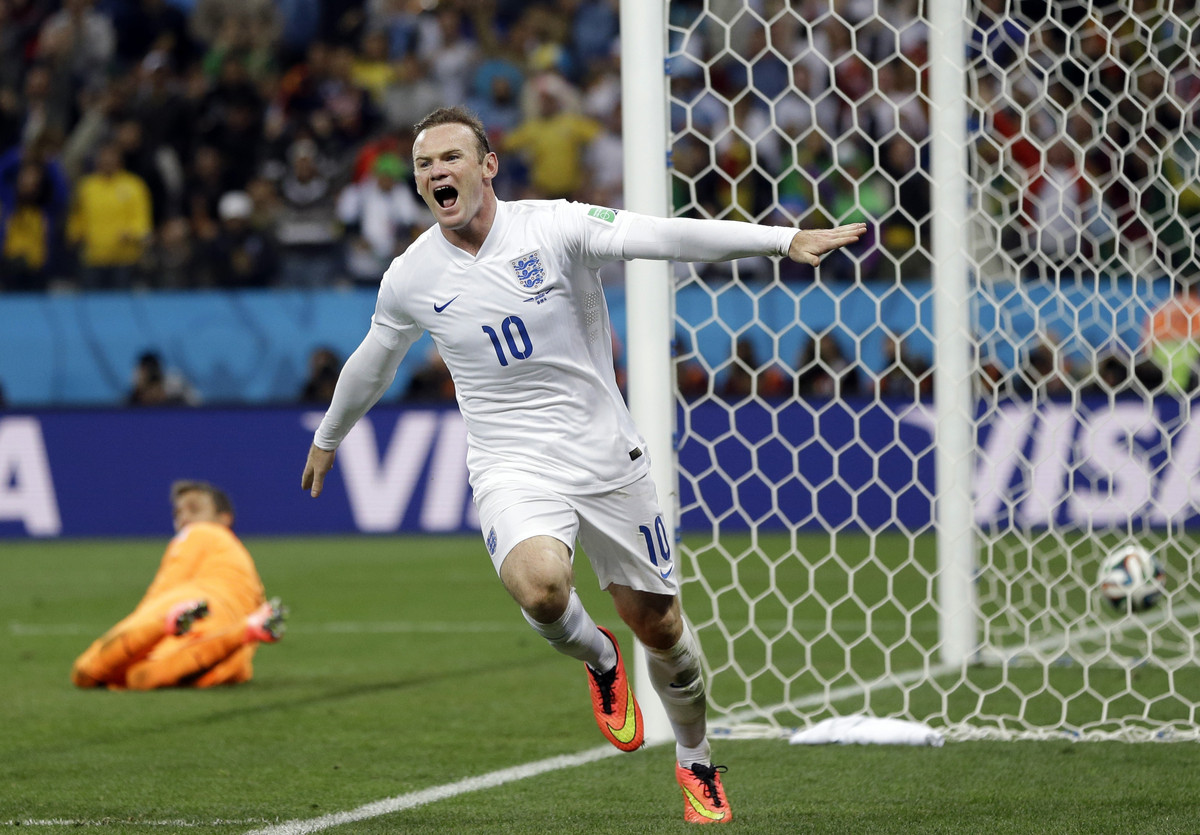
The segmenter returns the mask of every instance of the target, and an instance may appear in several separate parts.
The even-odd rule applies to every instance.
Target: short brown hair
[[[183,494],[191,492],[200,492],[210,496],[218,513],[227,513],[232,519],[234,515],[234,509],[230,499],[224,491],[208,482],[196,480],[178,480],[171,485],[170,494],[172,504]]]
[[[433,127],[449,124],[460,124],[469,128],[476,137],[479,153],[479,160],[482,161],[491,150],[486,129],[479,117],[467,108],[458,106],[440,108],[430,113],[413,126],[413,135],[417,136],[423,131]]]

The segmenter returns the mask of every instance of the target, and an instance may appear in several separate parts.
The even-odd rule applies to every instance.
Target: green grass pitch
[[[67,681],[71,661],[93,638],[135,605],[166,546],[164,540],[7,542],[0,549],[0,665],[0,829],[16,832],[241,833],[282,822],[310,819],[544,759],[592,750],[604,742],[592,722],[582,669],[553,652],[529,631],[495,578],[478,538],[325,538],[248,540],[269,590],[291,606],[290,631],[282,643],[259,650],[253,683],[209,691],[171,690],[140,694],[74,690]],[[1200,833],[1200,755],[1195,743],[971,742],[930,749],[878,747],[794,747],[778,740],[716,742],[739,832],[755,833]],[[665,833],[686,831],[669,747],[655,747],[328,829],[337,833]],[[599,622],[616,626],[611,606],[582,565],[580,592]]]

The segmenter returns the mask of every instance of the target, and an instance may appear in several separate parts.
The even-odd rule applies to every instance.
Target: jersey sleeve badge
[[[616,221],[617,211],[609,208],[597,206],[592,206],[587,213],[587,216],[601,222],[611,224]]]

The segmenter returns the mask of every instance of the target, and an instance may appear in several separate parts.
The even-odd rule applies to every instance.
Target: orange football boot
[[[728,823],[733,819],[720,779],[720,774],[726,771],[726,766],[713,766],[696,763],[689,767],[677,763],[676,778],[683,792],[685,803],[685,821],[689,823],[703,824]]]
[[[601,731],[609,742],[622,751],[632,751],[642,746],[645,737],[641,712],[627,678],[620,649],[617,640],[610,631],[602,627],[597,627],[612,642],[617,655],[616,667],[606,673],[598,673],[587,666],[593,708],[596,721]]]

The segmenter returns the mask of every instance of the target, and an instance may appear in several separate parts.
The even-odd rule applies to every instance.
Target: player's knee
[[[570,601],[570,584],[551,577],[538,577],[521,584],[517,590],[510,589],[516,602],[530,617],[541,623],[550,623],[559,619],[565,613]]]
[[[544,623],[553,622],[563,615],[569,604],[572,585],[571,567],[568,559],[564,560],[554,553],[529,549],[516,548],[505,560],[501,569],[501,579],[509,593],[521,608],[537,621]]]

